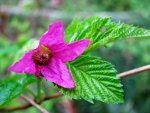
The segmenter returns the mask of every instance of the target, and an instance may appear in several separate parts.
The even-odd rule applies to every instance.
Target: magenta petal
[[[82,39],[84,40],[81,40],[74,42],[70,44],[65,44],[67,45],[62,44],[58,46],[56,47],[58,48],[55,47],[54,53],[53,53],[55,57],[59,58],[60,59],[64,62],[68,62],[73,60],[83,53],[83,51],[87,48],[90,43],[90,40],[86,39]]]
[[[36,70],[35,67],[35,65],[32,59],[32,55],[34,52],[34,50],[27,52],[20,60],[9,67],[8,70],[13,71],[11,72],[22,73],[31,74],[35,74]]]
[[[49,47],[56,44],[63,43],[64,43],[64,31],[63,24],[62,23],[58,21],[59,22],[54,22],[53,24],[49,25],[48,31],[43,34],[40,40],[40,44],[38,45],[44,45],[48,47]]]
[[[59,59],[53,57],[50,61],[48,65],[45,66],[41,66],[41,73],[42,73],[44,78],[49,81],[53,82],[58,85],[65,88],[74,88],[75,86],[71,76],[68,69],[67,70],[67,66]]]

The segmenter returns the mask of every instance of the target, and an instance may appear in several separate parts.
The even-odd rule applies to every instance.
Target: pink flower
[[[58,85],[65,88],[74,88],[75,86],[69,71],[67,67],[64,62],[68,62],[73,60],[83,53],[84,50],[86,49],[90,42],[90,40],[86,39],[81,40],[68,44],[67,45],[64,41],[64,31],[63,26],[61,22],[55,22],[49,26],[48,31],[43,34],[39,42],[39,46],[35,49],[28,52],[17,62],[15,63],[11,66],[9,68],[10,71],[18,73],[32,74],[38,77],[42,76],[43,77],[47,80],[53,82]]]

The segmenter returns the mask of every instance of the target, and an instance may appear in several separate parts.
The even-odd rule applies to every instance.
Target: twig
[[[118,74],[118,77],[121,78],[122,78],[133,75],[144,71],[150,70],[150,65],[145,65],[147,66],[143,66],[129,71]]]
[[[43,99],[44,101],[52,99],[63,96],[64,94],[60,92],[55,94],[54,94],[50,96],[48,96]]]
[[[119,78],[122,78],[136,74],[144,71],[150,70],[150,65],[148,65],[138,68],[125,72],[121,73],[117,75]],[[11,111],[24,110],[25,109],[33,106],[33,104],[29,103],[28,104],[13,108],[1,108],[0,111],[2,112],[7,111]],[[44,99],[40,102],[39,103],[39,104],[43,102],[44,101],[52,99],[63,96],[64,94],[60,92],[55,94],[54,94],[50,96],[44,97]],[[33,100],[32,101],[35,103]]]
[[[40,111],[42,112],[40,113],[50,113],[48,111],[43,108],[34,101],[28,97],[24,95],[21,95],[21,97],[35,107]]]
[[[32,107],[32,104],[29,103],[18,107],[8,108],[0,108],[0,112],[9,112],[21,110],[24,110],[30,107]]]

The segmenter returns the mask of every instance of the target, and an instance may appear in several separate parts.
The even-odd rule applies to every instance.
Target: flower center
[[[39,50],[32,55],[32,58],[35,64],[38,65],[46,65],[49,61],[52,56],[51,51],[46,47],[42,45],[40,50]]]

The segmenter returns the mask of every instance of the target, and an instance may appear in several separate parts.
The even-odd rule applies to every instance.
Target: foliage
[[[85,55],[78,57],[75,61],[71,61],[73,62],[67,64],[68,66],[76,86],[74,89],[68,90],[63,90],[64,93],[70,97],[74,98],[75,99],[80,99],[82,98],[88,101],[93,103],[93,99],[98,100],[100,100],[107,103],[122,103],[123,101],[123,90],[121,89],[122,85],[121,86],[119,78],[116,77],[116,71],[111,64],[96,57],[88,56],[83,56]]]
[[[83,37],[92,40],[92,43],[88,49],[88,51],[92,49],[100,46],[104,46],[109,43],[115,41],[113,40],[125,39],[134,38],[138,38],[149,37],[150,35],[150,31],[130,25],[119,23],[117,23],[111,22],[110,18],[104,18],[94,17],[90,17],[84,20],[85,21],[79,22],[78,20],[74,20],[70,25],[70,26],[67,27],[65,32],[66,42],[71,42],[82,39]]]
[[[59,88],[66,96],[75,99],[80,99],[82,98],[92,103],[93,103],[93,100],[99,100],[103,102],[110,103],[122,103],[123,101],[123,93],[122,86],[119,79],[116,75],[116,71],[111,63],[105,61],[99,58],[91,56],[88,56],[88,53],[94,49],[98,48],[100,46],[107,46],[109,43],[119,39],[144,38],[150,37],[150,31],[130,25],[119,23],[112,22],[110,18],[109,18],[90,17],[82,21],[80,21],[76,19],[66,28],[65,33],[65,41],[68,43],[85,38],[87,38],[91,40],[91,44],[84,54],[73,61],[66,64],[68,67],[70,71],[76,85],[76,87],[75,88],[70,90]],[[31,85],[34,81],[35,83],[35,78],[31,78],[28,76],[24,78],[25,74],[20,78],[11,76],[12,78],[16,78],[18,79],[9,80],[5,80],[0,82],[0,90],[2,91],[0,94],[0,105],[4,104],[8,102],[21,94],[30,83]],[[18,59],[22,53],[23,54],[26,50],[33,49],[36,44],[37,43],[32,40],[27,43],[26,44],[20,51],[20,48],[17,56],[16,54],[16,59]],[[25,30],[27,26],[28,29],[28,24],[22,31],[23,33]],[[8,92],[10,92],[6,95],[3,95],[7,93]],[[15,45],[14,48],[16,47],[18,49]]]
[[[34,76],[26,75],[27,76],[23,75],[14,75],[14,76],[5,80],[1,80],[0,83],[0,106],[8,102],[18,96],[22,93],[23,93],[23,92],[28,84],[35,82],[36,78]],[[23,76],[21,77],[16,77],[18,76]]]

